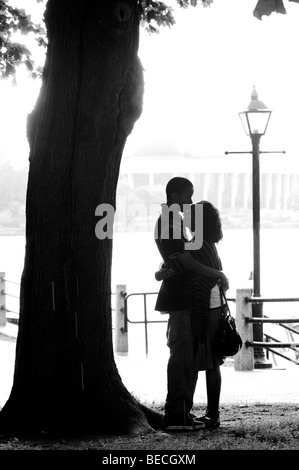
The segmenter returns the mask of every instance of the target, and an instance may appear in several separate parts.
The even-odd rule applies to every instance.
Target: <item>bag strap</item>
[[[221,302],[221,306],[223,310],[224,302],[223,304],[223,299],[225,300],[227,308],[228,314],[231,315],[230,309],[228,304],[227,299],[223,288],[220,283],[219,286],[219,287]]]

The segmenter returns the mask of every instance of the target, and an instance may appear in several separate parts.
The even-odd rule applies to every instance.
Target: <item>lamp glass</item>
[[[264,135],[266,131],[269,120],[270,119],[271,111],[267,110],[263,111],[248,111],[247,113],[247,117],[249,125],[250,134],[255,134]]]
[[[246,111],[238,113],[245,132],[246,134],[246,135],[250,136],[250,132],[249,125],[247,117],[247,111]]]
[[[266,109],[267,110],[262,110],[246,111],[239,113],[240,118],[246,134],[249,135],[257,134],[260,135],[264,135],[266,131],[271,114],[271,111]]]

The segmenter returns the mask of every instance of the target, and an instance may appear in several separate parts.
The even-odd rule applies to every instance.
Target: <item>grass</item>
[[[299,450],[299,405],[281,403],[269,404],[258,403],[246,405],[221,405],[221,428],[214,430],[202,430],[190,433],[169,434],[162,432],[156,432],[125,436],[91,435],[73,439],[50,439],[46,437],[41,439],[17,438],[0,438],[0,450],[36,450],[40,451],[57,450],[92,450],[101,451],[105,454],[114,451],[143,451],[147,453],[162,451],[175,454],[189,451],[211,451],[224,450],[235,451],[278,450],[282,451],[289,450]],[[149,405],[158,410],[162,409],[162,404],[153,403]],[[203,413],[203,409],[198,407],[195,411],[198,415]]]

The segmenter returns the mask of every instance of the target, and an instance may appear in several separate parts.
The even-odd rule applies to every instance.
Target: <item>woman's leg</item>
[[[207,409],[205,415],[194,419],[195,424],[204,423],[206,428],[216,428],[220,426],[219,409],[220,396],[221,386],[221,377],[220,366],[216,366],[215,368],[206,370],[206,378],[207,400]]]
[[[213,418],[217,419],[219,415],[219,407],[221,387],[221,375],[220,366],[216,366],[214,369],[206,370],[206,378],[207,400],[207,405],[208,415]]]

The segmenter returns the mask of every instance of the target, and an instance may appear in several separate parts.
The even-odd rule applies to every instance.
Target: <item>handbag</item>
[[[242,347],[243,343],[242,339],[236,327],[235,319],[232,317],[223,288],[219,285],[221,300],[221,305],[222,309],[219,321],[218,329],[215,336],[214,345],[214,349],[216,353],[223,357],[234,356],[239,352]],[[225,300],[226,304],[223,303],[223,299]],[[226,309],[223,307],[226,306]]]

